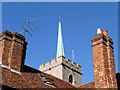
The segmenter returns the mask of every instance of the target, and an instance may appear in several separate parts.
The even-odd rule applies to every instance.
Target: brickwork
[[[108,56],[109,70],[112,83],[111,81],[112,85],[112,87],[115,88],[117,88],[116,73],[115,66],[114,56],[113,43],[112,39],[108,37],[107,38],[107,44]]]
[[[113,43],[110,38],[107,37],[107,33],[105,31],[105,35],[100,33],[100,34],[95,35],[92,40],[93,44],[92,46],[93,50],[93,58],[94,74],[94,80],[95,88],[117,88],[116,76],[115,69],[114,56],[113,49],[112,45]]]
[[[25,56],[26,52],[26,48],[27,42],[26,42],[24,37],[21,35],[17,33],[13,33],[6,31],[4,31],[4,32],[0,34],[0,42],[2,45],[2,51],[0,55],[2,62],[2,64],[11,68],[12,69],[19,71],[21,71],[24,65]]]
[[[107,50],[106,46],[102,43],[101,44],[94,46],[93,47],[93,59],[94,71],[94,75],[95,87],[97,88],[101,88],[99,87],[104,88],[108,85],[107,84],[106,77],[110,76],[108,75],[108,71],[109,73],[107,66],[108,68],[107,57],[107,53],[104,53],[108,51]]]
[[[9,55],[12,41],[12,37],[13,37],[11,32],[4,31],[6,32],[2,32],[0,35],[0,41],[1,45],[0,49],[1,47],[1,52],[0,57],[2,61],[1,60],[2,64],[3,64],[7,66],[9,66]]]

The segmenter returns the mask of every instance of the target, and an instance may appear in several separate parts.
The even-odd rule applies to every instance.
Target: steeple
[[[57,53],[56,60],[57,60],[59,56],[66,56],[64,54],[64,50],[62,37],[62,32],[61,28],[60,15],[59,17],[59,25],[58,34],[58,38],[57,49]]]

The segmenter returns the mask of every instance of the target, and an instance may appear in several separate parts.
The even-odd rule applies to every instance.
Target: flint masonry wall
[[[81,70],[81,66],[80,65],[75,63],[76,62],[71,62],[71,60],[67,59],[66,61],[66,58],[62,56],[61,55],[58,59],[58,61],[55,60],[57,59],[53,59],[50,64],[50,61],[46,62],[45,65],[43,64],[40,65],[39,70],[52,75],[61,79],[67,82],[69,82],[69,76],[72,75],[73,77],[73,83],[72,84],[77,86],[82,84],[81,74],[82,76]]]

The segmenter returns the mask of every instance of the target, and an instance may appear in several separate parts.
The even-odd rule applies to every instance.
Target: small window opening
[[[42,79],[45,84],[50,86],[55,87],[55,85],[53,83],[54,80],[51,79],[43,75],[39,74],[38,74],[41,79]]]
[[[73,78],[71,74],[69,77],[69,81],[72,85],[73,81]]]

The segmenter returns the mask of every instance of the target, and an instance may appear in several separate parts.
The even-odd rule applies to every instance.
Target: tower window
[[[72,83],[73,83],[73,78],[71,74],[69,77],[69,82]]]

